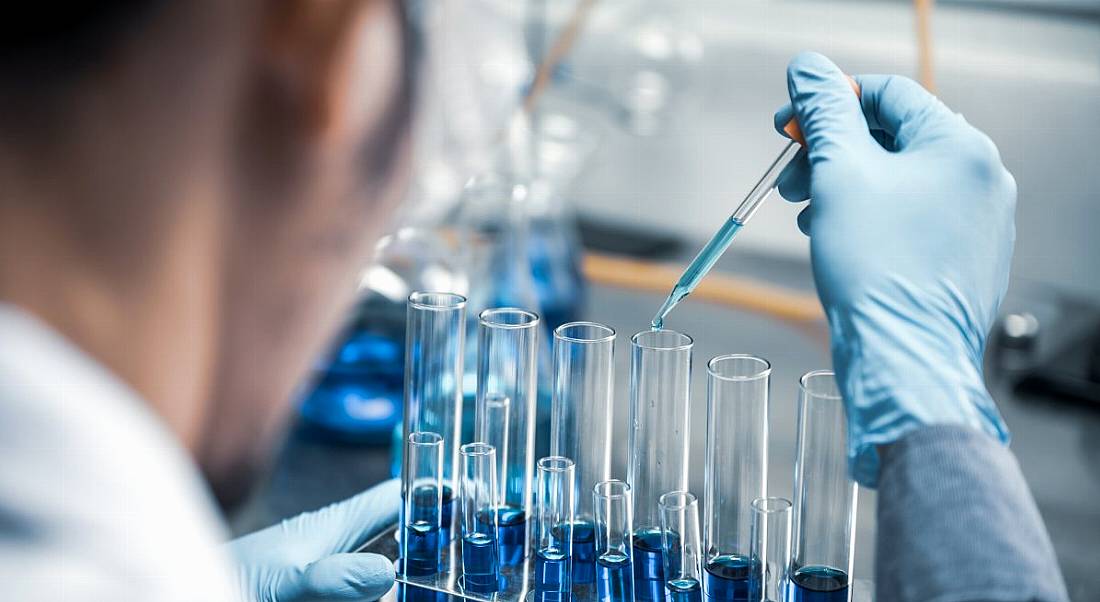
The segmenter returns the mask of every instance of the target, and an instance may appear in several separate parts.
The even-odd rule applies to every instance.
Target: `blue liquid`
[[[714,558],[706,565],[704,574],[705,586],[705,592],[708,602],[746,602],[749,598],[750,578],[752,574],[753,562],[749,558],[736,555],[722,555]]]
[[[499,559],[502,566],[513,566],[521,564],[524,559],[524,551],[526,536],[526,518],[525,513],[522,509],[511,507],[497,509],[498,517]]]
[[[743,225],[730,217],[707,243],[688,266],[651,322],[651,326],[655,329],[663,329],[663,320],[675,306],[690,294],[726,250],[734,237]]]
[[[679,579],[670,580],[667,584],[669,602],[701,602],[701,587],[699,581],[693,578],[683,578]]]
[[[647,602],[663,602],[665,598],[665,590],[662,554],[662,539],[660,530],[655,528],[647,528],[635,532],[632,543],[633,547],[634,563],[633,568],[634,576],[635,596],[637,600]]]
[[[844,571],[825,566],[811,565],[797,569],[792,576],[790,602],[846,602],[848,598],[849,579]]]
[[[495,538],[488,534],[482,533],[475,533],[465,536],[462,543],[463,581],[465,590],[470,592],[487,594],[499,591],[499,571],[497,543]]]
[[[440,541],[441,545],[445,545],[451,541],[452,535],[451,531],[455,498],[451,487],[444,485],[442,493],[441,518],[441,536]]]
[[[565,551],[555,548],[547,548],[536,552],[534,579],[535,602],[568,602],[571,597],[570,569],[569,556]]]
[[[596,561],[598,602],[634,602],[634,584],[632,563],[629,557],[619,552],[605,552]]]
[[[573,528],[572,567],[572,578],[574,584],[589,584],[594,582],[596,577],[595,556],[595,529],[592,523],[586,521],[574,523]]]
[[[441,552],[439,540],[440,530],[438,526],[422,522],[416,522],[405,526],[405,552],[404,565],[406,574],[412,576],[430,576],[438,573],[441,559]]]

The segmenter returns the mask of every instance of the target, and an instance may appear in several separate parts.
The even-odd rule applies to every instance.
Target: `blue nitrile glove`
[[[829,322],[834,366],[849,418],[849,463],[854,479],[873,488],[879,476],[877,446],[891,443],[927,424],[960,424],[976,428],[1007,443],[1009,433],[983,381],[982,360],[987,336],[1007,287],[1015,234],[1014,219],[1016,186],[990,139],[916,83],[901,76],[868,75],[855,77],[863,90],[858,100],[839,68],[819,53],[797,55],[787,68],[791,104],[776,112],[777,130],[795,113],[808,146],[781,176],[779,192],[790,201],[813,199],[797,220],[801,230],[810,236],[814,279]]]
[[[357,600],[376,601],[392,587],[395,575],[393,562],[380,555],[353,552],[382,529],[396,522],[400,503],[400,488],[398,480],[390,480],[345,501],[283,521],[279,524],[234,540],[227,545],[238,562],[238,583],[242,600],[269,602],[309,602]]]

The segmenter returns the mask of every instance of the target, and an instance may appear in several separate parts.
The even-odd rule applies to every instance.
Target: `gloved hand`
[[[829,322],[834,369],[849,412],[849,466],[856,481],[873,488],[878,476],[877,446],[888,444],[925,425],[956,424],[971,426],[1007,443],[1009,432],[983,382],[982,361],[987,336],[1007,287],[1014,238],[1015,181],[1002,164],[993,142],[916,83],[901,76],[868,75],[855,77],[863,92],[858,100],[841,71],[823,55],[803,52],[792,60],[787,70],[791,104],[778,110],[774,119],[778,130],[795,113],[808,145],[781,176],[779,192],[790,201],[812,200],[797,218],[800,229],[810,236],[814,279]]]
[[[372,601],[378,599],[391,588],[395,577],[393,562],[377,554],[351,553],[385,527],[396,522],[400,503],[400,486],[398,480],[390,480],[345,501],[283,521],[279,524],[232,541],[227,545],[238,562],[238,583],[243,601],[282,602],[313,602],[341,600]]]

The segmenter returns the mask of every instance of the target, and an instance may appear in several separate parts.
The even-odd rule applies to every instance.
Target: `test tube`
[[[480,441],[462,446],[460,450],[463,468],[460,484],[460,496],[462,508],[462,549],[463,587],[465,591],[482,594],[490,594],[498,591],[500,582],[498,551],[498,525],[495,500],[498,490],[496,480],[497,461],[495,447]]]
[[[669,602],[701,602],[700,561],[701,554],[699,528],[699,520],[697,498],[687,491],[674,491],[662,495],[659,502],[661,517],[664,564],[664,571],[666,579],[667,598]]]
[[[671,491],[687,490],[690,433],[689,410],[691,364],[693,341],[688,335],[669,330],[648,330],[632,336],[630,442],[631,458],[628,475],[634,498],[634,566],[636,599],[645,602],[662,602],[665,598],[665,581],[661,556],[662,542],[658,504],[660,496]]]
[[[504,504],[504,494],[503,485],[507,478],[504,457],[508,455],[509,443],[508,437],[510,424],[510,401],[507,397],[500,394],[492,393],[476,401],[475,424],[475,439],[493,446],[496,450],[497,476],[497,482],[493,499],[494,508],[502,508]],[[522,539],[517,539],[515,543],[519,544],[522,552]]]
[[[570,602],[572,593],[571,564],[575,499],[575,478],[574,463],[571,459],[559,456],[541,458],[538,463],[536,552],[535,553],[534,602]]]
[[[418,577],[432,576],[439,572],[441,557],[440,535],[442,516],[442,497],[443,437],[436,432],[412,432],[406,442],[403,485],[403,533],[401,548],[402,565],[405,576]]]
[[[610,479],[612,412],[614,330],[607,326],[592,322],[571,322],[558,327],[554,332],[554,375],[551,429],[551,454],[573,458],[576,463],[576,490],[588,493],[597,483]],[[585,584],[595,583],[595,535],[593,519],[593,497],[581,494],[576,501],[573,550],[573,583]]]
[[[707,430],[705,475],[704,560],[704,592],[710,602],[745,602],[748,598],[749,577],[752,569],[751,542],[752,502],[766,495],[768,428],[768,397],[771,366],[766,360],[752,355],[724,355],[713,358],[708,364]]]
[[[791,502],[785,498],[775,497],[767,497],[754,500],[752,504],[752,542],[751,553],[754,563],[750,583],[748,598],[749,602],[787,602],[788,574],[790,562],[791,528]]]
[[[458,294],[438,292],[414,292],[408,297],[406,335],[404,399],[405,409],[404,431],[406,439],[413,432],[436,432],[444,438],[442,507],[443,543],[449,542],[454,532],[454,494],[457,490],[457,468],[461,434],[463,357],[466,322],[466,298]]]
[[[807,373],[801,378],[794,488],[793,531],[794,537],[791,573],[791,602],[843,602],[849,599],[856,517],[856,483],[848,477],[846,455],[847,427],[844,404],[837,387],[832,371],[821,370]]]
[[[621,480],[608,480],[595,484],[592,493],[596,534],[596,551],[597,593],[599,602],[634,602],[633,548],[631,541],[633,526],[632,514],[633,500],[630,486]]]
[[[501,564],[508,566],[520,564],[529,552],[529,543],[527,519],[531,512],[531,485],[534,480],[534,447],[536,403],[537,343],[539,319],[535,313],[515,308],[485,309],[479,316],[477,400],[505,398],[509,399],[506,442],[501,452],[501,498],[498,507],[498,518]]]

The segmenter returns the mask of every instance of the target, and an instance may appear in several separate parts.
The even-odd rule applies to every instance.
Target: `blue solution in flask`
[[[404,557],[403,561],[406,574],[413,576],[430,576],[438,573],[441,559],[440,527],[435,504],[438,493],[435,486],[423,486],[413,490],[412,516],[406,519],[403,539]]]
[[[580,521],[573,524],[572,571],[573,584],[592,584],[595,580],[595,527],[590,521]]]
[[[462,545],[463,586],[466,591],[483,594],[490,594],[500,590],[500,578],[497,540],[489,534],[483,533],[473,533],[465,536]]]
[[[606,552],[596,559],[597,589],[599,602],[634,602],[634,590],[633,567],[630,559],[627,555],[617,552]]]
[[[749,581],[752,574],[753,564],[750,558],[733,554],[717,556],[707,563],[704,574],[705,586],[705,593],[708,602],[746,602],[749,598]]]
[[[648,602],[663,602],[665,598],[665,590],[662,548],[662,535],[659,528],[649,528],[636,531],[633,538],[634,566],[633,564],[635,596],[637,600]]]
[[[844,602],[848,601],[849,580],[846,572],[835,568],[817,565],[808,565],[796,570],[791,579],[791,591],[790,598],[791,602]]]
[[[682,578],[668,581],[667,585],[669,602],[701,602],[701,587],[699,581],[693,578]]]
[[[509,506],[497,510],[498,514],[498,530],[500,562],[502,566],[515,566],[521,564],[524,559],[524,551],[526,536],[526,515],[523,509]]]
[[[569,602],[570,594],[561,591],[564,584],[569,582],[569,556],[565,551],[555,547],[542,549],[537,551],[535,557],[534,589],[535,595],[535,602]]]

